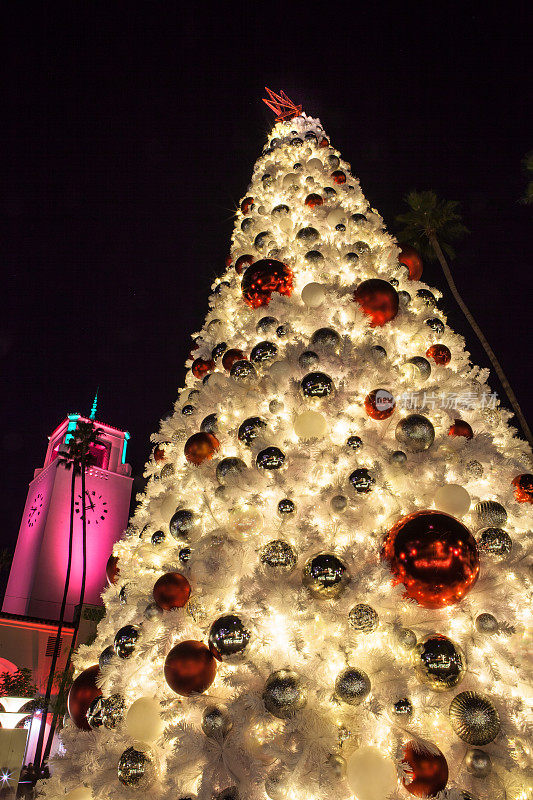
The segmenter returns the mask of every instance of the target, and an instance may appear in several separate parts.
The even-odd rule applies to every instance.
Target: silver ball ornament
[[[475,623],[476,630],[481,633],[490,634],[488,635],[496,634],[499,630],[499,624],[497,619],[491,613],[480,613],[476,618]]]
[[[482,526],[489,526],[500,527],[506,524],[507,518],[507,513],[504,507],[496,501],[490,500],[485,500],[477,503],[474,510],[477,515],[479,522]]]
[[[104,649],[100,655],[99,660],[99,669],[101,670],[108,666],[111,662],[115,655],[115,651],[114,646],[110,645]]]
[[[214,655],[221,660],[233,660],[241,658],[250,640],[250,633],[245,626],[239,617],[235,615],[224,615],[216,620],[211,627],[208,640],[209,648]]]
[[[399,464],[403,464],[407,461],[407,457],[406,453],[400,450],[398,450],[391,453],[391,461],[394,463]]]
[[[404,367],[405,365],[406,372],[412,370],[417,377],[424,381],[430,377],[431,373],[431,366],[429,361],[425,357],[419,356],[414,356],[406,361]]]
[[[508,533],[500,528],[488,527],[477,533],[477,543],[479,551],[497,557],[503,557],[509,554],[512,548],[512,540]]]
[[[140,751],[133,747],[129,747],[121,756],[118,763],[118,779],[126,787],[145,790],[152,784],[155,777],[155,769],[152,754],[148,751]]]
[[[346,565],[336,556],[329,553],[319,553],[308,559],[304,567],[302,581],[312,596],[319,599],[336,599],[342,594],[350,580]]]
[[[396,441],[406,450],[410,452],[421,452],[426,450],[433,444],[435,437],[435,431],[432,423],[425,416],[418,414],[411,414],[400,421],[396,427],[395,432]]]
[[[482,465],[479,461],[475,460],[471,460],[466,464],[465,469],[468,476],[474,479],[480,478],[484,475],[484,470]]]
[[[417,638],[415,633],[410,629],[399,626],[394,629],[394,637],[399,646],[406,650],[411,650],[415,646],[417,642]]]
[[[308,370],[316,367],[319,362],[319,357],[315,352],[311,351],[304,351],[299,357],[298,361],[301,368]]]
[[[117,632],[114,639],[114,646],[115,652],[120,658],[125,659],[130,658],[135,649],[137,641],[140,635],[140,627],[133,625],[126,625]]]
[[[362,670],[350,667],[348,667],[341,672],[337,677],[335,683],[335,694],[338,699],[350,705],[359,705],[364,701],[370,692],[371,688],[370,680],[367,674]]]
[[[92,730],[95,730],[103,726],[103,704],[104,700],[102,696],[99,696],[94,699],[89,706],[86,715],[87,722]]]
[[[296,565],[297,561],[296,553],[290,544],[282,540],[273,540],[265,545],[260,552],[260,559],[261,563],[271,570],[281,573],[288,573],[292,572]]]
[[[311,344],[312,348],[323,348],[324,350],[337,353],[340,349],[341,343],[341,338],[337,331],[332,328],[325,327],[319,329],[314,332],[311,338]]]
[[[492,767],[492,763],[490,755],[484,751],[473,747],[472,749],[468,750],[465,756],[465,765],[467,770],[473,777],[480,778],[485,778],[490,774]]]
[[[348,502],[347,498],[343,495],[336,495],[331,498],[330,503],[331,509],[335,512],[339,513],[344,511],[346,509]]]
[[[348,615],[349,622],[352,628],[359,633],[370,633],[377,629],[379,622],[379,617],[374,608],[369,605],[360,603],[353,607],[350,611]]]
[[[328,759],[327,763],[333,775],[336,780],[341,780],[345,777],[346,773],[346,759],[339,755],[335,754],[331,754]]]
[[[299,675],[291,669],[283,669],[272,673],[266,681],[262,697],[266,709],[274,716],[281,719],[285,719],[293,717],[306,704],[306,693],[302,686]]]
[[[475,745],[485,745],[493,741],[499,733],[500,723],[498,712],[489,698],[479,693],[471,691],[464,691],[455,696],[450,705],[449,714],[452,727],[457,736],[468,744]]]
[[[246,360],[238,360],[231,366],[230,375],[235,381],[245,384],[253,382],[257,377],[257,373],[252,363]]]
[[[236,480],[247,468],[246,463],[241,459],[237,457],[228,457],[223,459],[217,464],[216,471],[216,477],[219,484],[224,485],[229,480]]]
[[[413,707],[411,702],[409,698],[401,698],[393,704],[393,711],[397,716],[401,718],[408,719],[412,716],[413,712]]]
[[[233,723],[225,711],[217,707],[211,706],[204,711],[201,724],[202,730],[208,738],[220,741],[226,737],[233,727]]]

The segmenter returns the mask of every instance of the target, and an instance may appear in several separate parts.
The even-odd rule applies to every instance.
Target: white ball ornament
[[[320,171],[324,169],[323,164],[321,160],[317,158],[312,158],[308,160],[307,164],[307,168],[310,172],[315,170]]]
[[[470,496],[466,489],[459,485],[455,484],[445,484],[436,491],[434,497],[435,507],[439,510],[450,514],[454,516],[462,516],[468,512],[471,502]]]
[[[168,523],[175,512],[179,503],[179,499],[174,490],[169,490],[162,500],[159,509],[160,518],[162,523]]]
[[[382,753],[378,748],[370,746],[363,746],[351,754],[347,760],[346,776],[348,784],[355,796],[356,800],[383,800],[394,790],[397,784],[397,773],[393,760]]]
[[[311,410],[300,413],[294,420],[294,431],[299,438],[305,440],[313,438],[320,438],[324,436],[327,430],[327,421],[322,413]]]
[[[135,701],[128,710],[125,720],[126,730],[132,739],[142,742],[150,743],[155,741],[159,737],[163,730],[164,726],[161,719],[159,703],[154,699],[150,697],[141,697]]]
[[[346,222],[346,214],[342,207],[338,207],[333,209],[328,213],[327,217],[327,221],[330,226],[334,228],[339,224]]]
[[[325,301],[325,291],[323,285],[319,283],[314,282],[308,284],[302,289],[301,296],[302,300],[307,307],[314,308],[319,307]]]
[[[247,508],[243,509],[237,509],[230,514],[230,527],[233,532],[243,537],[258,534],[263,528],[263,518],[260,512],[255,508]]]
[[[272,379],[277,383],[281,383],[285,381],[290,377],[291,373],[291,369],[289,365],[286,361],[277,361],[272,363],[270,367],[269,373]]]
[[[85,787],[79,787],[73,790],[72,790],[64,796],[64,800],[92,800],[92,791]]]

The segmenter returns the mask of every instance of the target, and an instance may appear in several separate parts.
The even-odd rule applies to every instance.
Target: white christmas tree
[[[54,761],[54,775],[43,790],[46,799],[113,800],[143,796],[168,800],[379,800],[424,797],[524,800],[531,797],[530,748],[531,721],[525,656],[530,615],[527,548],[531,535],[533,483],[529,448],[517,437],[486,383],[487,372],[471,364],[462,338],[449,329],[435,290],[420,282],[421,266],[413,253],[403,255],[377,212],[369,206],[349,165],[328,141],[321,124],[287,104],[287,117],[275,124],[238,210],[226,272],[214,285],[204,326],[197,335],[185,383],[172,415],[162,421],[147,468],[148,486],[109,566],[110,585],[104,595],[106,613],[93,644],[79,648],[67,722],[61,735],[67,754]]]

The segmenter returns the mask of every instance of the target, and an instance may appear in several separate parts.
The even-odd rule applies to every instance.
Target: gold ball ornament
[[[471,691],[464,691],[455,696],[450,705],[449,714],[452,727],[457,736],[468,744],[475,745],[485,745],[493,741],[499,733],[500,727],[500,721],[498,713],[492,702],[487,696]]]

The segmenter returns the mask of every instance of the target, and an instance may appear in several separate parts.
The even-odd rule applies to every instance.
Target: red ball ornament
[[[229,268],[233,262],[232,256],[230,255],[228,255],[225,260],[225,266]]]
[[[190,640],[179,643],[167,655],[164,668],[165,679],[172,690],[178,694],[187,697],[194,693],[202,693],[213,683],[217,671],[216,659],[205,644],[199,641]]]
[[[210,372],[215,369],[215,362],[211,359],[196,358],[194,361],[191,368],[193,374],[196,378],[201,379]]]
[[[106,575],[108,583],[110,586],[116,583],[120,574],[120,570],[118,564],[118,557],[112,554],[109,558],[106,565]]]
[[[254,256],[250,254],[246,254],[239,256],[235,263],[235,270],[239,275],[242,274],[245,269],[253,264],[255,260]]]
[[[384,420],[390,417],[393,413],[395,409],[395,400],[391,393],[385,389],[374,389],[365,397],[364,404],[365,410],[368,416],[375,420]]]
[[[422,741],[411,740],[403,746],[403,763],[408,774],[402,778],[403,784],[409,793],[417,797],[426,798],[434,797],[445,788],[448,780],[448,767],[446,759],[442,752],[432,743],[426,743]]]
[[[86,715],[90,705],[96,698],[102,695],[102,691],[97,687],[96,682],[99,675],[99,669],[98,665],[94,665],[83,671],[74,681],[69,692],[67,703],[68,712],[75,725],[80,729],[90,731],[91,729],[87,720]]]
[[[325,137],[320,140],[319,147],[324,148],[329,146],[329,140]]]
[[[245,303],[252,308],[258,308],[269,304],[273,291],[286,296],[291,296],[293,288],[293,273],[286,265],[279,261],[272,259],[261,259],[246,269],[242,279],[241,289]]]
[[[451,353],[448,347],[443,344],[432,344],[426,352],[426,357],[433,359],[436,364],[441,365],[447,365],[451,360]]]
[[[364,313],[370,317],[370,324],[372,327],[381,326],[394,318],[398,312],[399,302],[398,294],[393,286],[386,281],[379,279],[370,279],[361,283],[356,290],[354,294],[354,298],[360,305]]]
[[[305,202],[306,205],[313,209],[322,205],[323,205],[324,201],[320,194],[312,193],[306,197]]]
[[[228,371],[230,371],[234,363],[241,360],[247,360],[247,357],[244,352],[238,349],[230,349],[226,350],[222,359],[222,364],[224,368]]]
[[[164,442],[160,443],[154,448],[153,453],[154,460],[159,463],[166,459],[166,449],[169,445],[169,443]]]
[[[406,245],[401,248],[399,259],[399,263],[405,265],[409,271],[409,279],[417,281],[421,278],[423,270],[423,262],[418,252],[412,247]]]
[[[182,574],[175,572],[163,574],[156,582],[153,589],[153,595],[155,603],[163,610],[168,610],[184,607],[188,601],[191,592],[191,588],[189,582]]]
[[[346,181],[346,174],[341,170],[335,170],[332,174],[331,176],[336,184],[344,184]]]
[[[240,209],[243,214],[248,214],[249,212],[252,208],[254,201],[253,197],[250,196],[243,199],[240,205]]]
[[[512,484],[515,488],[515,499],[521,503],[533,503],[533,474],[521,474],[513,479]]]
[[[205,432],[199,432],[189,437],[184,448],[184,453],[187,461],[198,466],[205,461],[211,459],[218,450],[220,446],[220,442],[213,434]]]
[[[448,431],[448,435],[454,437],[462,436],[469,440],[473,438],[473,431],[471,426],[465,420],[456,419],[450,427]]]
[[[470,531],[460,522],[450,515],[435,510],[426,510],[413,513],[399,520],[390,530],[382,548],[381,558],[387,561],[395,583],[404,583],[406,594],[425,608],[440,608],[459,602],[476,582],[479,571],[479,557],[476,543]]]

